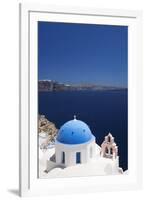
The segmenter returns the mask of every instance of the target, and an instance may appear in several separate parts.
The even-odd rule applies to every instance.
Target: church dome
[[[68,144],[80,144],[85,143],[90,141],[90,140],[95,138],[92,134],[90,129],[88,125],[82,121],[75,118],[74,119],[67,122],[62,126],[61,127],[58,133],[56,140],[61,143]]]

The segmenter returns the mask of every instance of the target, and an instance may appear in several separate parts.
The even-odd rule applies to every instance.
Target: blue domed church
[[[68,166],[72,166],[78,164],[87,163],[93,160],[95,156],[95,154],[100,154],[100,150],[98,153],[97,150],[97,145],[95,142],[95,137],[92,133],[88,125],[82,121],[76,119],[76,116],[74,116],[74,119],[67,122],[62,126],[61,127],[58,133],[55,144],[55,156],[56,164],[61,165],[66,167]]]
[[[111,133],[105,136],[103,143],[99,146],[95,141],[95,137],[92,133],[88,125],[84,122],[75,118],[77,117],[74,115],[74,119],[67,122],[61,126],[58,132],[57,136],[55,140],[55,144],[52,149],[52,147],[39,153],[40,159],[40,177],[69,177],[76,176],[99,175],[123,174],[123,170],[119,166],[118,146],[117,146]],[[46,141],[47,143],[47,138]]]

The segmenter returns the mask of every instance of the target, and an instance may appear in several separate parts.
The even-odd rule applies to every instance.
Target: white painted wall
[[[87,143],[81,144],[71,145],[63,144],[58,142],[55,144],[55,148],[56,162],[58,165],[62,164],[61,165],[68,167],[66,166],[71,166],[76,165],[76,153],[79,152],[80,152],[81,163],[87,163],[89,162],[96,157],[99,156],[100,151],[98,150],[100,149],[95,150],[96,146],[95,140],[92,141]],[[63,151],[65,154],[65,162],[63,165],[62,160],[62,156]],[[92,158],[90,155],[90,150],[92,147]]]
[[[44,132],[44,135],[40,136],[39,134],[39,146],[43,144],[46,144],[47,142],[47,137],[48,139],[47,134],[46,136]]]
[[[0,62],[0,68],[1,72],[0,81],[0,89],[1,93],[0,102],[0,108],[1,116],[0,114],[1,129],[0,158],[1,158],[0,171],[0,195],[1,199],[9,200],[10,199],[20,199],[17,195],[18,185],[18,162],[19,164],[18,155],[19,151],[18,146],[18,83],[18,3],[20,1],[14,0],[4,0],[0,2],[0,56],[1,54]],[[37,0],[31,0],[28,2],[39,2],[55,4],[81,6],[88,6],[101,8],[122,9],[142,9],[144,13],[143,14],[144,21],[143,22],[143,35],[146,36],[146,1],[144,0],[45,0],[41,1]],[[144,172],[144,185],[143,190],[139,191],[111,192],[94,194],[78,195],[66,195],[60,196],[50,197],[51,200],[68,200],[80,199],[89,200],[87,199],[98,200],[96,199],[104,200],[108,199],[109,200],[115,198],[119,200],[128,199],[136,200],[139,199],[145,199],[146,193],[146,170]],[[143,37],[143,48],[146,55],[146,37]],[[146,169],[146,157],[145,153],[142,154],[144,161],[143,168]],[[145,80],[144,81],[144,85],[146,85],[146,67],[145,67],[143,75]],[[144,54],[144,66],[146,66],[146,60],[146,56]],[[144,133],[143,142],[146,142],[146,135]],[[146,89],[144,88],[145,91],[144,100],[146,103]],[[49,197],[44,198],[40,196],[39,200],[45,199],[49,199]],[[146,124],[145,122],[144,128],[146,134]],[[146,150],[146,145],[144,145],[144,153]],[[146,122],[146,112],[145,112],[144,117]],[[144,112],[146,110],[146,106],[144,106]],[[30,200],[35,200],[35,197]],[[23,3],[26,0],[22,0]]]

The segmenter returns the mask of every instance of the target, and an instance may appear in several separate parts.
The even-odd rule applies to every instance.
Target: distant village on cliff
[[[57,81],[49,80],[39,80],[38,83],[38,91],[47,91],[45,92],[50,91],[82,91],[86,90],[101,91],[105,91],[109,90],[111,91],[126,90],[127,88],[122,87],[110,86],[106,86],[94,84],[90,84],[86,83],[82,84],[69,84],[61,83]]]

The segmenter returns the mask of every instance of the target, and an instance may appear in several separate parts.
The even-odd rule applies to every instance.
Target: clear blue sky
[[[38,72],[39,80],[45,79],[49,79],[54,80],[65,83],[75,84],[82,83],[92,83],[96,84],[107,85],[120,86],[127,87],[128,49],[128,27],[124,26],[99,25],[83,24],[61,23],[47,22],[38,22]]]

